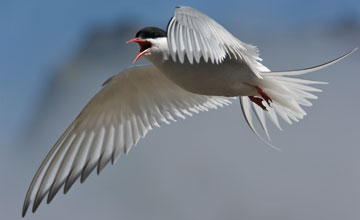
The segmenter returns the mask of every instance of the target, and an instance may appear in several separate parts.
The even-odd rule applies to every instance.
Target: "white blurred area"
[[[281,148],[282,152],[275,151],[265,145],[253,135],[244,120],[237,100],[229,107],[200,114],[154,130],[125,156],[113,166],[108,166],[99,177],[94,174],[83,184],[76,183],[65,197],[60,191],[49,206],[44,201],[35,214],[28,211],[26,219],[148,219],[195,219],[304,220],[333,220],[360,219],[360,178],[359,113],[360,52],[358,51],[344,60],[323,70],[307,75],[307,79],[327,81],[330,85],[319,86],[323,91],[312,107],[306,109],[308,115],[301,121],[290,126],[282,122],[283,132],[270,125],[273,143]],[[20,219],[22,204],[26,191],[37,168],[56,140],[77,115],[90,98],[98,91],[105,80],[130,65],[138,50],[136,45],[125,44],[143,25],[150,26],[146,21],[109,23],[105,22],[90,27],[67,58],[51,64],[55,70],[50,73],[28,107],[34,109],[29,113],[18,116],[23,119],[23,126],[12,130],[10,144],[0,149],[0,219]],[[267,28],[247,27],[244,21],[237,25],[233,22],[225,26],[241,40],[258,46],[265,65],[274,70],[298,69],[324,63],[360,46],[360,17],[358,13],[350,13],[351,17],[345,12],[327,22],[296,24],[290,27],[276,27],[271,31]],[[173,8],[157,12],[163,15],[162,28],[166,25]],[[0,131],[5,131],[7,126],[2,123]],[[223,14],[219,13],[213,16],[219,18]]]

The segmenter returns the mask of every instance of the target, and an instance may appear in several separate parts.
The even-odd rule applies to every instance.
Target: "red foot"
[[[260,98],[252,96],[249,96],[249,99],[253,102],[257,104],[259,106],[264,110],[267,111],[266,107],[265,106],[262,102],[263,100]]]
[[[270,107],[270,102],[272,102],[272,100],[260,87],[256,86],[255,87],[257,91],[261,96],[267,103]]]

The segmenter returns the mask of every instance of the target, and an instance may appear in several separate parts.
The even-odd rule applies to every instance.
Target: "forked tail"
[[[266,117],[268,118],[281,130],[281,129],[277,115],[281,117],[287,123],[292,124],[292,121],[298,121],[304,117],[306,113],[301,106],[310,106],[313,104],[308,100],[317,99],[317,96],[312,93],[317,92],[321,92],[321,90],[313,87],[312,85],[321,84],[328,84],[325,82],[307,80],[294,77],[295,76],[301,75],[322,69],[339,61],[357,50],[356,48],[346,54],[327,63],[305,69],[275,72],[262,72],[263,79],[260,80],[259,89],[263,91],[271,100],[270,105],[266,102],[266,99],[261,102],[261,96],[257,97],[253,97],[243,96],[239,97],[242,110],[246,121],[251,129],[259,138],[272,147],[278,149],[263,138],[260,135],[255,128],[253,118],[254,114],[264,131],[268,139],[271,140],[266,123]],[[261,103],[257,102],[259,99]]]

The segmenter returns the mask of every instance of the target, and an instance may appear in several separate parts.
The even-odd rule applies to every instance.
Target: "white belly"
[[[166,61],[161,63],[154,63],[163,73],[166,76],[172,81],[184,89],[191,92],[204,95],[227,96],[248,96],[256,94],[256,90],[254,87],[254,83],[257,78],[251,70],[245,63],[235,60],[225,59],[222,63],[218,64],[206,63],[202,60],[201,61],[203,62],[191,64],[187,62],[183,64],[173,61],[171,58]]]

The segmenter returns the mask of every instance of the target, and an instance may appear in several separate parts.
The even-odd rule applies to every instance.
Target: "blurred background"
[[[306,108],[308,115],[305,119],[291,126],[282,122],[283,132],[271,126],[273,144],[281,148],[282,152],[275,151],[265,145],[253,135],[244,120],[237,100],[232,106],[194,116],[191,120],[181,120],[177,123],[154,130],[114,166],[108,166],[98,178],[94,174],[83,184],[76,183],[66,196],[59,193],[50,205],[43,203],[35,214],[28,212],[25,219],[224,219],[311,220],[360,219],[360,178],[359,113],[360,52],[358,51],[344,60],[323,70],[307,75],[308,79],[326,81],[330,84],[319,87],[324,90],[311,108]],[[335,58],[360,45],[360,2],[356,0],[304,0],[200,1],[104,1],[39,1],[2,0],[0,4],[0,172],[0,219],[20,219],[23,200],[27,189],[36,170],[51,147],[105,80],[130,65],[138,50],[137,45],[123,43],[135,35],[136,31],[145,26],[157,26],[165,29],[176,5],[190,5],[206,13],[243,41],[258,46],[265,65],[274,70],[296,69],[320,64]]]

